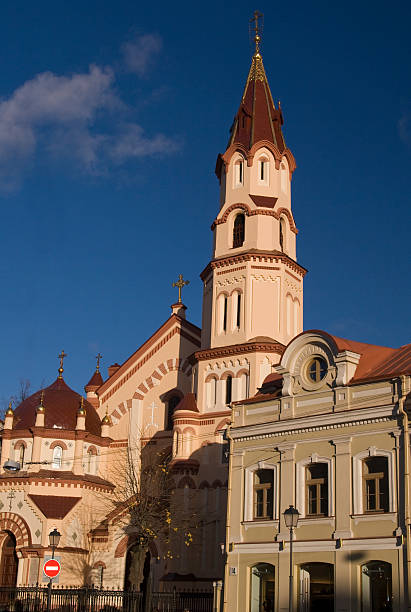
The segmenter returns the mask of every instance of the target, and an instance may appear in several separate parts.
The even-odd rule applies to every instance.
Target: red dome
[[[77,412],[80,406],[81,396],[70,388],[62,378],[57,378],[56,381],[44,390],[44,394],[43,405],[45,409],[45,428],[50,429],[55,428],[74,431],[76,427],[77,417]],[[27,429],[35,425],[36,415],[36,410],[40,404],[42,391],[38,391],[23,401],[14,411],[14,418],[13,429]],[[94,407],[84,399],[84,407],[86,411],[85,427],[87,432],[100,436],[101,434],[101,426],[100,419]]]

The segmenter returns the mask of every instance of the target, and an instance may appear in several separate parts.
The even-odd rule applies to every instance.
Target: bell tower
[[[283,117],[280,103],[274,103],[262,61],[257,16],[256,18],[255,50],[239,108],[235,116],[226,150],[217,158],[216,173],[220,183],[220,209],[212,225],[214,237],[213,258],[201,275],[204,285],[203,302],[202,349],[236,345],[258,341],[275,342],[285,345],[303,329],[303,277],[307,271],[296,262],[296,242],[297,230],[291,208],[291,179],[296,166],[293,155],[286,145],[282,131]]]

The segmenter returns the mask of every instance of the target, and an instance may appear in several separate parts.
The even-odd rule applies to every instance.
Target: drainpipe
[[[404,497],[405,513],[406,541],[407,569],[407,609],[411,611],[411,553],[410,530],[410,519],[409,496],[410,491],[409,474],[409,442],[409,421],[407,412],[404,410],[404,406],[406,397],[405,390],[405,375],[400,375],[401,387],[401,394],[398,401],[399,414],[401,415],[403,424],[404,446]]]
[[[229,552],[230,522],[232,480],[232,450],[233,442],[230,433],[232,422],[230,422],[226,429],[226,435],[230,445],[229,456],[228,483],[227,481],[227,498],[226,521],[225,553],[224,591],[223,592],[224,597],[223,610],[226,612],[228,611],[227,597],[228,593],[229,575],[228,552]],[[230,405],[231,409],[233,409],[232,403]]]

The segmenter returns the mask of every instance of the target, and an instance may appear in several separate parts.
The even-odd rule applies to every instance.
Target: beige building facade
[[[410,344],[397,350],[344,340],[314,329],[300,334],[288,345],[280,361],[254,398],[235,404],[229,434],[231,445],[227,531],[227,561],[225,583],[225,609],[252,612],[263,610],[289,611],[290,533],[285,524],[283,513],[292,504],[300,514],[293,540],[293,610],[302,611],[331,610],[357,612],[408,609],[409,561],[406,536],[409,531],[409,491],[408,458],[409,452],[407,411],[411,408]]]

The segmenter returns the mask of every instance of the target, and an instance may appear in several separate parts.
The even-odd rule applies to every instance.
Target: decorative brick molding
[[[249,261],[254,262],[260,262],[272,264],[277,264],[281,262],[286,266],[298,274],[303,278],[307,272],[307,270],[301,266],[287,255],[279,251],[273,251],[269,252],[249,252],[241,253],[227,257],[223,257],[211,261],[202,272],[200,276],[203,281],[205,281],[214,269],[226,267]]]
[[[63,450],[67,450],[67,445],[61,440],[54,440],[50,445],[50,450],[53,450],[56,446],[60,446]]]
[[[150,376],[141,382],[133,396],[133,399],[143,400],[145,395],[153,388],[158,385],[163,378],[170,372],[179,371],[183,373],[189,378],[190,378],[192,370],[191,366],[187,359],[174,358],[166,360],[160,363],[155,367]],[[132,400],[130,399],[125,402],[120,403],[111,413],[111,417],[120,420],[131,408],[132,404]],[[182,394],[176,389],[172,391],[176,394],[178,393]]]
[[[0,515],[0,531],[10,531],[16,539],[16,548],[20,548],[23,546],[31,546],[32,542],[30,529],[25,520],[20,516],[11,512],[2,512]]]

